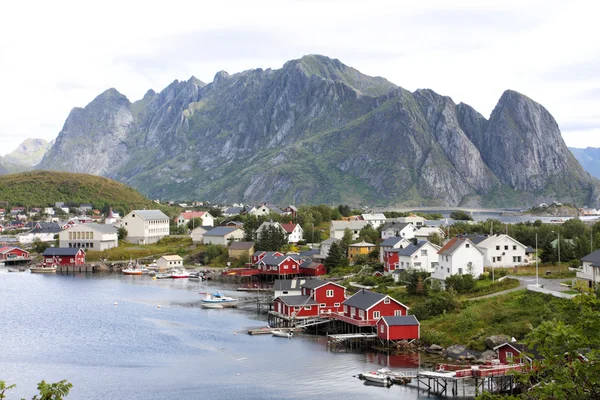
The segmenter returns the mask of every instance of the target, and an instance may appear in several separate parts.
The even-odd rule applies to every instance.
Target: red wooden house
[[[18,247],[11,247],[8,246],[4,247],[0,247],[0,260],[14,259],[21,258],[29,258],[29,252],[26,251]]]
[[[268,255],[279,256],[283,256],[283,254],[279,252],[274,252],[260,251],[260,250],[255,252],[252,256],[252,260],[251,261],[253,265],[255,265],[259,263],[264,257]]]
[[[383,316],[377,323],[377,334],[379,339],[390,341],[420,339],[420,324],[414,315],[404,315],[402,316]]]
[[[318,276],[326,274],[326,270],[324,265],[320,263],[311,261],[312,260],[308,260],[300,263],[300,274],[311,276]]]
[[[399,263],[399,258],[398,249],[392,249],[384,252],[384,270],[386,273],[390,273],[394,271],[396,269],[398,269]]]
[[[43,254],[43,261],[46,265],[50,265],[55,264],[62,266],[70,266],[81,265],[85,264],[85,252],[80,248],[47,248]]]
[[[375,326],[381,317],[388,316],[400,316],[407,315],[408,307],[387,295],[381,294],[363,289],[358,292],[343,302],[343,315],[334,318],[359,326]]]
[[[532,359],[524,354],[526,351],[524,344],[514,343],[508,343],[508,342],[495,347],[494,350],[497,351],[499,360],[501,364],[508,364],[531,363]]]
[[[297,275],[300,273],[299,268],[299,261],[290,256],[280,255],[270,255],[270,254],[263,257],[261,261],[258,264],[258,269],[261,271],[261,275],[271,275],[286,276]]]
[[[319,304],[310,297],[301,295],[295,295],[291,296],[283,296],[277,297],[274,301],[274,311],[291,318],[304,318],[315,317],[319,315]]]
[[[346,300],[345,287],[332,282],[325,281],[317,279],[310,279],[302,284],[302,295],[311,297],[315,302],[319,304],[319,313],[337,313],[343,310],[342,303]]]

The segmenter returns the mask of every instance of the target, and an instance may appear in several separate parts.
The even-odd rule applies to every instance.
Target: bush
[[[456,311],[460,309],[460,303],[454,290],[450,289],[445,291],[435,292],[429,297],[425,301],[415,304],[412,309],[413,313],[420,320],[424,320],[443,314]]]
[[[456,274],[446,278],[445,283],[447,288],[453,288],[456,292],[461,293],[467,293],[473,291],[476,286],[476,283],[472,275],[469,274],[463,275]]]
[[[444,339],[445,337],[444,333],[432,328],[429,329],[425,329],[422,331],[420,340],[423,344],[428,345],[437,344],[441,343]]]

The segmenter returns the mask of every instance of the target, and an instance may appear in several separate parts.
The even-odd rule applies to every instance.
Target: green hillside
[[[146,198],[133,188],[107,178],[92,175],[49,171],[33,171],[0,176],[0,201],[8,202],[10,206],[20,206],[39,207],[52,206],[57,202],[63,202],[69,205],[78,205],[82,203],[91,203],[95,208],[100,209],[111,207],[122,212],[128,212],[133,209],[142,209],[157,208],[157,204]]]

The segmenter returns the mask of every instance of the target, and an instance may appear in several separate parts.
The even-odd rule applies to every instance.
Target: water
[[[491,219],[497,220],[503,223],[512,224],[523,222],[533,222],[537,220],[547,223],[560,219],[564,221],[572,218],[570,217],[552,217],[528,215],[501,215],[501,212],[495,211],[476,211],[478,212],[469,213],[475,222],[482,222]],[[426,225],[435,226],[450,224],[458,222],[465,222],[463,221],[457,221],[450,218],[451,210],[443,209],[445,210],[428,210],[422,212],[431,213],[438,213],[442,215],[444,219],[436,220],[430,220],[426,221]],[[415,211],[419,211],[417,208]]]
[[[51,382],[66,379],[74,385],[68,399],[240,399],[412,399],[428,397],[414,389],[400,386],[386,388],[366,385],[352,375],[386,366],[397,369],[417,368],[420,361],[419,355],[403,356],[387,356],[383,354],[332,352],[327,351],[324,337],[300,335],[290,340],[267,335],[251,336],[246,334],[245,327],[266,326],[264,316],[257,315],[250,305],[246,309],[206,310],[199,307],[204,284],[184,280],[152,280],[148,277],[125,276],[109,274],[79,275],[39,275],[26,273],[8,273],[0,267],[0,379],[18,386],[10,392],[9,399],[30,398],[34,395],[36,384],[43,379]],[[228,291],[228,287],[220,287],[228,295],[252,296]]]

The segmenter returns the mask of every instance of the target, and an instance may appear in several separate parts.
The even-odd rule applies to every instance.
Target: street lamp
[[[560,266],[560,232],[557,232],[557,241],[558,259],[558,264],[559,274],[561,269]],[[554,234],[554,231],[553,232]]]

